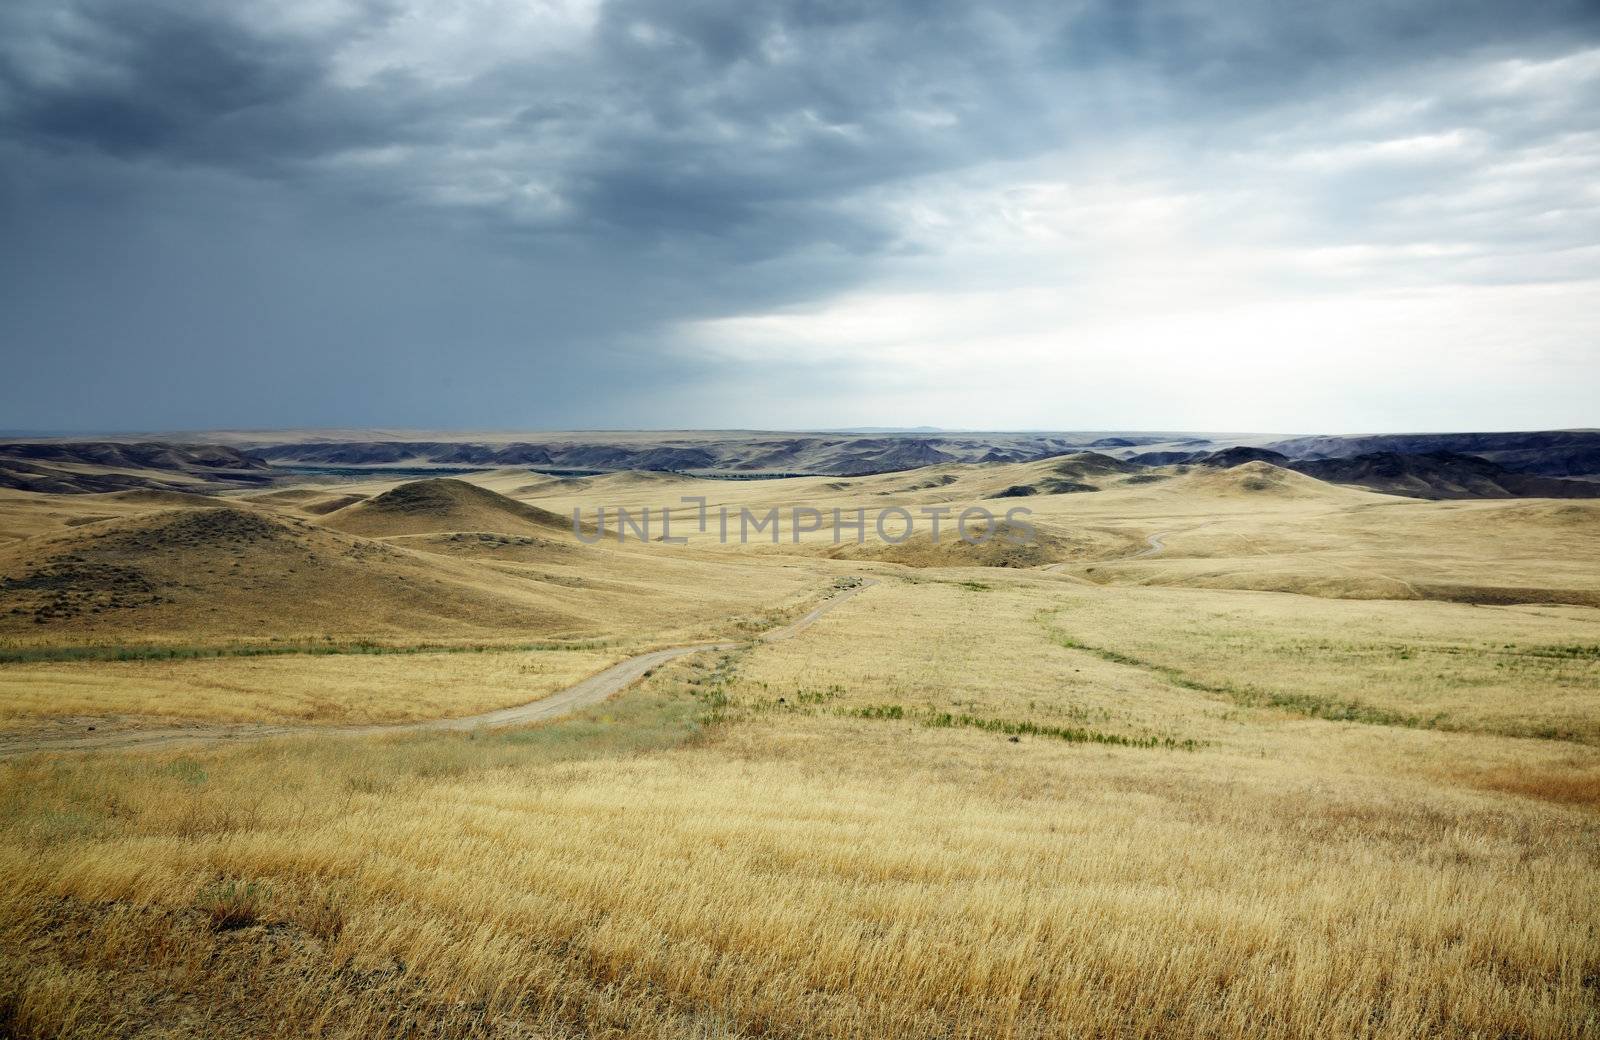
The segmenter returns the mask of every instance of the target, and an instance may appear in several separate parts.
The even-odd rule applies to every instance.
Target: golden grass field
[[[6,619],[0,634],[0,730],[87,722],[292,723],[294,732],[264,740],[75,754],[41,751],[0,762],[0,1035],[94,1037],[1471,1037],[1582,1038],[1600,1032],[1600,508],[1532,500],[1435,503],[1385,497],[1258,466],[1137,481],[1091,457],[1002,466],[954,465],[880,476],[733,482],[625,474],[565,481],[505,470],[473,481],[556,516],[705,495],[712,506],[1026,505],[1043,537],[1029,557],[930,546],[834,545],[830,531],[727,547],[674,516],[689,545],[582,544],[569,533],[475,495],[388,524],[347,495],[380,496],[393,481],[234,498],[232,511],[195,526],[190,504],[14,494],[0,502]],[[737,645],[678,658],[622,693],[566,719],[522,729],[354,736],[317,726],[460,716],[536,698],[634,652],[708,638]],[[790,639],[752,641],[852,575],[877,581]],[[1054,479],[1101,489],[992,500],[1003,489]],[[120,581],[120,607],[91,587],[98,575]]]
[[[234,722],[382,723],[470,715],[533,700],[608,666],[627,652],[615,648],[573,649],[553,647],[530,651],[375,654],[289,654],[268,656],[89,662],[18,663],[5,669],[7,693],[0,718],[21,719],[53,715],[103,716],[113,714]]]

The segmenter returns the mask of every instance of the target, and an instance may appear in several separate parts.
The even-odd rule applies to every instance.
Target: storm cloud
[[[0,337],[2,427],[60,429],[366,424],[487,428],[930,423],[987,427],[1252,427],[1284,430],[1593,423],[1600,244],[1600,7],[1584,2],[1340,4],[1310,11],[1276,3],[1157,3],[505,2],[498,0],[302,0],[275,5],[155,0],[14,0],[0,12]]]

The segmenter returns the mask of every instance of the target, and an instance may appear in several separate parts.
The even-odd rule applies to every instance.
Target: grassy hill
[[[29,641],[241,637],[258,638],[413,634],[421,630],[456,636],[474,633],[539,633],[573,626],[577,619],[492,571],[317,527],[308,522],[252,509],[224,507],[159,511],[89,523],[62,533],[13,543],[0,550],[0,584],[8,608],[0,617],[0,636]]]
[[[546,534],[571,530],[570,521],[550,511],[533,507],[475,484],[452,478],[440,478],[404,483],[384,493],[329,512],[321,523],[332,530],[375,537],[422,534],[446,531],[473,531]]]

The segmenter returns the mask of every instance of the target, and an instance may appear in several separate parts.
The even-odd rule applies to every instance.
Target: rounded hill
[[[530,506],[480,486],[455,478],[436,478],[405,483],[372,498],[330,512],[322,521],[324,526],[348,533],[374,537],[410,535],[452,531],[475,531],[520,534],[570,530],[570,522],[555,513]]]
[[[257,510],[223,507],[161,510],[16,542],[0,548],[0,636],[22,640],[113,641],[126,639],[166,641],[177,631],[191,638],[306,638],[396,635],[419,632],[447,636],[505,631],[524,635],[570,625],[573,619],[553,607],[537,587],[511,583],[474,565],[320,528],[308,521]]]

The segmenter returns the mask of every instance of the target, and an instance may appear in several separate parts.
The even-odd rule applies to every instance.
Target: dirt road
[[[1164,538],[1172,532],[1161,532],[1147,537],[1148,547],[1128,558],[1140,558],[1152,556],[1157,554],[1165,549]]]
[[[215,743],[314,733],[353,736],[435,731],[463,731],[525,724],[557,718],[602,701],[640,680],[650,671],[679,657],[700,652],[734,649],[743,643],[725,641],[684,645],[647,652],[625,659],[575,684],[533,702],[471,716],[408,723],[322,726],[190,724],[118,728],[115,720],[79,717],[50,720],[40,727],[20,732],[0,733],[0,759],[47,751],[57,752],[156,748],[190,743]],[[839,591],[796,620],[756,637],[759,642],[775,642],[790,639],[862,590],[878,582],[864,577],[858,585]]]
[[[1162,532],[1146,536],[1147,548],[1121,559],[1135,559],[1153,556],[1166,549],[1164,539],[1174,532]],[[1081,565],[1062,562],[1045,566],[1042,570],[1046,572],[1055,572],[1063,570],[1070,566],[1079,566]]]

